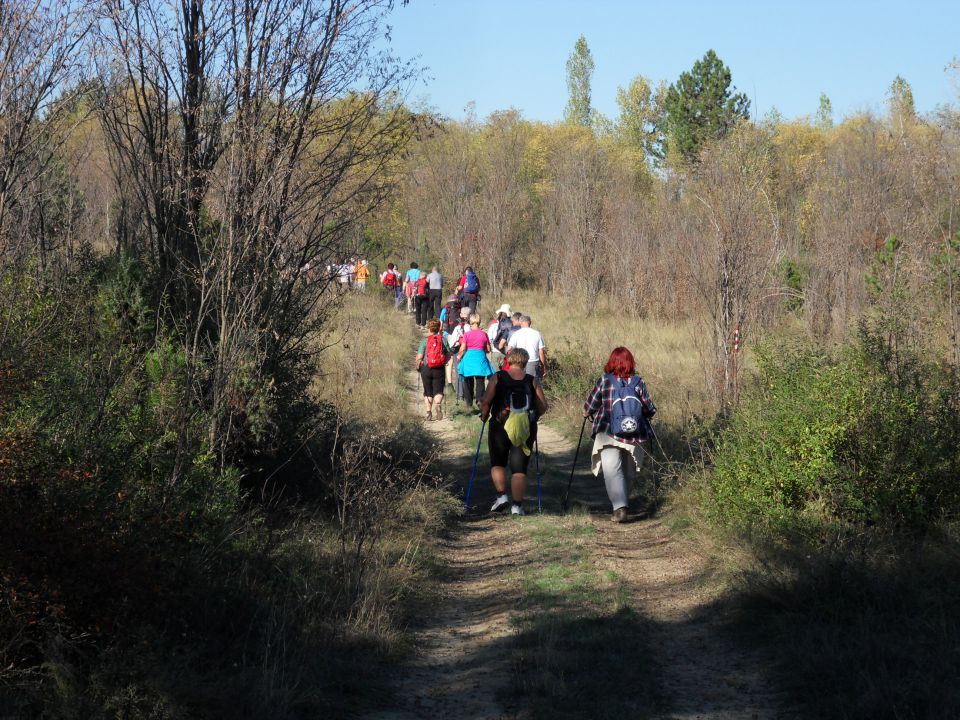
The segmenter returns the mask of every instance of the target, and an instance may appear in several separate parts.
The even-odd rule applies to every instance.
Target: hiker
[[[401,287],[402,283],[401,277],[394,263],[388,263],[387,269],[380,277],[381,283],[389,295],[394,296],[394,309],[399,308],[403,295]]]
[[[480,328],[480,316],[473,312],[469,317],[470,329],[465,332],[461,341],[458,355],[459,373],[464,380],[464,399],[467,410],[472,412],[474,399],[479,403],[480,399],[484,395],[486,379],[495,373],[487,355],[491,348],[486,332]]]
[[[447,383],[454,386],[458,400],[463,398],[463,379],[459,371],[459,353],[464,333],[470,329],[469,322],[470,308],[461,308],[453,328],[448,334],[448,343],[455,355],[450,360],[448,364]]]
[[[421,274],[417,262],[411,262],[409,270],[405,273],[403,285],[403,292],[407,299],[407,311],[413,314],[414,310],[415,284],[419,279]]]
[[[348,259],[343,261],[337,268],[339,283],[339,288],[342,293],[349,290],[352,282],[353,274],[353,268]]]
[[[526,372],[541,380],[546,376],[546,364],[545,345],[541,333],[532,328],[532,318],[528,315],[521,315],[519,319],[519,328],[514,330],[507,342],[507,348],[519,347],[526,350],[530,359],[526,367]]]
[[[439,318],[444,325],[445,330],[449,333],[452,333],[454,328],[460,323],[460,312],[462,308],[459,298],[456,294],[452,294],[448,297],[448,301],[440,311]]]
[[[498,332],[494,344],[504,356],[508,350],[507,344],[511,336],[520,326],[521,312],[508,313],[506,317],[498,320]],[[502,305],[501,309],[510,310],[509,305]]]
[[[442,334],[439,320],[433,319],[427,323],[428,334],[421,342],[416,357],[416,368],[422,378],[426,416],[427,421],[441,420],[443,416],[442,407],[445,377],[444,368],[451,353],[450,348]]]
[[[511,514],[524,515],[522,504],[526,486],[526,474],[537,431],[537,420],[549,409],[539,380],[527,374],[524,369],[530,357],[523,348],[512,348],[506,357],[511,369],[497,371],[488,385],[481,404],[481,419],[485,422],[489,419],[488,445],[491,462],[491,476],[497,495],[490,512],[499,512],[511,504]],[[506,472],[508,464],[511,472],[509,496]]]
[[[433,266],[431,271],[427,276],[427,313],[428,319],[439,318],[441,313],[442,299],[443,278],[437,267]]]
[[[428,287],[429,282],[427,275],[421,274],[414,285],[415,319],[416,324],[421,327],[425,327],[428,319],[429,300]]]
[[[626,347],[617,347],[612,351],[604,368],[604,372],[587,398],[583,408],[584,418],[592,417],[592,435],[594,442],[591,458],[593,475],[598,476],[602,467],[607,494],[612,504],[613,522],[627,522],[629,493],[642,461],[642,445],[651,434],[649,420],[657,410],[650,397],[644,382],[636,370],[634,357]]]
[[[367,283],[371,274],[369,269],[367,260],[361,260],[356,269],[356,286],[359,291],[364,292],[366,291]]]
[[[509,304],[504,303],[495,311],[495,317],[491,322],[488,333],[493,350],[494,364],[499,368],[502,364],[505,351],[505,344],[501,345],[501,342],[505,335],[508,329],[512,327],[512,323],[511,319],[512,311]]]
[[[470,308],[471,313],[475,313],[477,308],[477,304],[480,297],[480,284],[479,279],[470,266],[467,266],[456,287],[456,292],[462,296],[463,300],[463,304]]]

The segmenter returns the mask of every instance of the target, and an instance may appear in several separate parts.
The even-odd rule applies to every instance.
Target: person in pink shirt
[[[471,410],[475,399],[479,402],[485,391],[486,379],[495,373],[487,355],[491,350],[490,342],[486,331],[480,328],[480,316],[474,313],[469,316],[470,330],[465,332],[461,341],[458,359],[459,363],[459,373],[464,379],[464,398],[467,409]]]

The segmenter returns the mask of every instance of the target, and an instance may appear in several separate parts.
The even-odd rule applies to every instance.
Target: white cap
[[[512,310],[508,304],[504,303],[496,310],[496,314],[505,313],[503,314],[512,315]]]

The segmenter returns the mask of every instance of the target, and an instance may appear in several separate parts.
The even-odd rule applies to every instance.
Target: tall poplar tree
[[[735,92],[730,71],[711,48],[701,60],[697,60],[690,71],[682,73],[676,82],[668,88],[665,99],[665,126],[668,144],[688,161],[695,160],[702,146],[706,141],[721,137],[741,119],[749,117],[749,101],[745,94]]]
[[[591,81],[594,68],[594,62],[585,37],[581,35],[576,42],[574,49],[567,61],[566,66],[569,97],[565,113],[566,121],[587,127],[591,126]]]

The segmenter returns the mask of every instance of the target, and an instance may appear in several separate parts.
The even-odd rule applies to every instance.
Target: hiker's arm
[[[584,405],[583,412],[583,417],[590,417],[596,414],[600,409],[602,401],[602,396],[603,378],[600,378],[588,397]]]
[[[651,418],[656,414],[657,409],[650,396],[647,388],[642,378],[641,377],[638,388],[638,392],[643,408],[643,415],[647,418]]]
[[[545,352],[545,348],[541,347],[539,350],[539,358],[541,369],[541,373],[542,377],[545,377],[547,369],[546,359]]]
[[[483,397],[480,403],[481,414],[480,416],[482,421],[485,422],[489,419],[491,405],[496,392],[497,382],[497,377],[495,374],[488,383]]]
[[[419,353],[416,356],[416,364],[415,366],[418,371],[422,368],[421,367],[423,359],[423,355]]]
[[[549,408],[543,389],[542,384],[536,379],[534,383],[535,387],[535,394],[534,398],[538,417],[543,415],[547,412]]]

